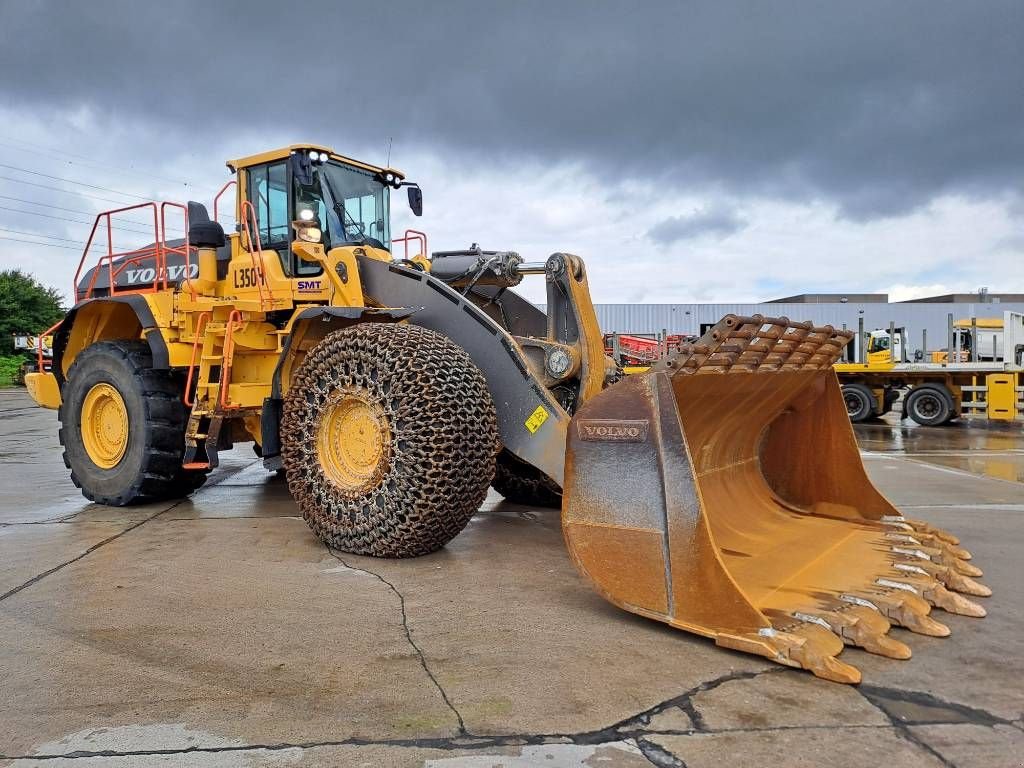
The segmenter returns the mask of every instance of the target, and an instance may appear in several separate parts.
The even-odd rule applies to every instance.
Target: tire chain
[[[484,377],[464,350],[442,334],[418,326],[369,323],[330,333],[311,350],[302,364],[285,399],[282,427],[283,459],[289,487],[307,523],[322,540],[338,549],[356,554],[410,558],[440,549],[463,529],[482,503],[493,475],[498,442],[496,412]],[[381,407],[390,425],[391,439],[382,452],[383,471],[378,481],[363,494],[346,493],[323,473],[316,446],[320,410],[337,390],[356,391]]]
[[[504,449],[498,456],[492,487],[508,501],[529,506],[556,508],[561,506],[562,494],[558,484],[539,470]]]

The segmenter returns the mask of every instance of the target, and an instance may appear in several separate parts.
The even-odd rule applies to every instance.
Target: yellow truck
[[[905,332],[901,329],[870,332],[862,362],[842,362],[835,365],[849,417],[854,422],[861,422],[888,413],[900,402],[902,415],[924,426],[942,425],[962,416],[981,417],[999,421],[1024,420],[1024,313],[1004,312],[1003,317],[956,321],[953,325],[953,354],[947,350],[933,353],[926,359],[908,361],[905,352]]]

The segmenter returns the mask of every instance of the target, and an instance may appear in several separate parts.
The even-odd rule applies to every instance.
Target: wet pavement
[[[1024,423],[993,422],[977,419],[939,427],[920,426],[909,420],[902,420],[890,413],[884,419],[856,425],[855,430],[862,450],[871,454],[897,454],[908,459],[964,471],[970,474],[1024,483]]]
[[[907,513],[960,533],[994,591],[985,620],[942,615],[954,633],[948,640],[912,636],[913,659],[900,662],[849,649],[842,655],[865,672],[862,685],[841,687],[619,611],[595,594],[578,576],[564,551],[557,512],[507,504],[493,494],[466,530],[442,551],[416,560],[392,561],[333,554],[320,545],[297,515],[283,482],[267,475],[245,445],[228,454],[209,484],[188,500],[120,510],[87,504],[69,481],[57,443],[55,414],[35,408],[20,390],[0,390],[0,766],[431,766],[435,768],[554,766],[713,766],[744,762],[790,766],[1019,766],[1023,753],[1024,586],[1019,554],[1024,543],[1024,443],[1020,425],[928,428],[885,422],[857,426],[867,469],[880,489]]]

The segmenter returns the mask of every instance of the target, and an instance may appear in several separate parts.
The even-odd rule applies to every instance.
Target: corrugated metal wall
[[[823,303],[774,304],[597,304],[596,308],[599,324],[604,332],[656,334],[666,329],[669,333],[700,334],[702,327],[713,324],[727,314],[781,316],[800,321],[811,320],[816,324],[857,330],[859,317],[863,317],[865,330],[889,327],[890,322],[907,329],[908,349],[921,348],[922,331],[927,330],[927,345],[929,350],[945,348],[947,336],[948,315],[952,314],[955,320],[977,317],[1001,317],[1004,311],[1024,312],[1024,303],[921,304],[895,303]]]

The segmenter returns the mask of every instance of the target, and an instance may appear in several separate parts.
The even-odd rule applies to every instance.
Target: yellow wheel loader
[[[436,551],[463,529],[492,486],[512,500],[561,506],[565,540],[574,562],[605,597],[622,608],[832,680],[858,682],[858,669],[835,658],[846,644],[898,659],[911,655],[908,646],[887,634],[892,624],[935,637],[950,633],[931,608],[980,617],[985,610],[960,594],[989,595],[967,553],[949,533],[901,517],[865,477],[833,366],[850,333],[777,318],[730,316],[645,374],[625,378],[604,352],[581,258],[557,252],[543,263],[526,263],[515,253],[472,248],[453,252],[421,253],[396,258],[390,228],[390,192],[405,187],[414,214],[422,211],[422,193],[398,171],[355,161],[322,146],[296,145],[227,163],[235,175],[215,201],[213,219],[202,204],[148,203],[99,215],[85,252],[107,244],[96,266],[81,265],[75,280],[76,303],[54,332],[52,370],[30,374],[28,387],[39,404],[59,409],[60,437],[72,479],[89,499],[111,505],[185,496],[201,485],[225,447],[251,440],[269,470],[283,469],[303,518],[327,545],[366,556],[409,557]],[[110,222],[126,212],[153,218],[153,243],[115,252]],[[512,290],[528,275],[544,275],[548,300],[543,313]],[[227,235],[216,220],[219,198],[233,191],[235,230]],[[184,218],[186,239],[168,240],[167,215]]]

